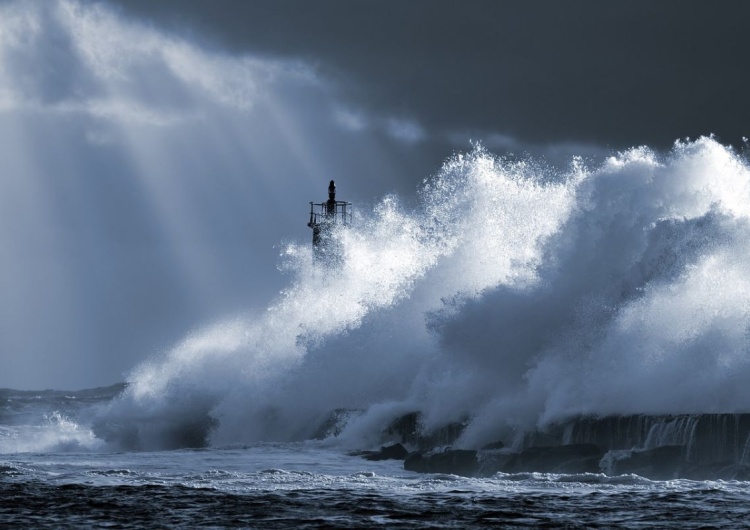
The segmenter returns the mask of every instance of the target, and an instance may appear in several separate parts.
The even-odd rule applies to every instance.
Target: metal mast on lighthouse
[[[333,228],[337,225],[347,226],[351,223],[352,215],[350,202],[336,200],[336,189],[335,182],[331,179],[328,189],[328,201],[320,203],[310,202],[310,217],[308,225],[313,230],[312,241],[315,258],[330,257],[337,257],[339,251],[332,236]]]

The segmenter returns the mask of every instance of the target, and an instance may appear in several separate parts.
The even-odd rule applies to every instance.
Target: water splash
[[[470,417],[462,442],[471,446],[492,439],[505,429],[541,425],[580,414],[733,412],[750,408],[748,346],[750,198],[747,164],[732,151],[709,137],[692,142],[677,143],[671,153],[662,157],[644,147],[617,154],[593,169],[576,160],[566,172],[555,172],[532,160],[514,161],[490,154],[480,147],[452,158],[420,190],[421,206],[406,212],[396,197],[387,197],[369,213],[361,214],[353,229],[337,234],[345,253],[339,270],[325,270],[314,263],[308,245],[289,244],[283,251],[283,269],[292,275],[290,285],[265,313],[218,324],[185,340],[163,357],[135,370],[127,393],[109,410],[109,417],[137,425],[141,446],[169,446],[165,432],[207,416],[206,434],[214,444],[256,440],[305,438],[312,435],[333,409],[360,409],[338,437],[348,444],[374,443],[381,429],[400,414],[419,409],[428,428]]]
[[[59,411],[55,411],[44,415],[42,421],[35,424],[9,425],[0,425],[0,453],[8,454],[15,453],[96,451],[104,448],[105,444],[101,439],[97,438],[90,428],[77,422]]]

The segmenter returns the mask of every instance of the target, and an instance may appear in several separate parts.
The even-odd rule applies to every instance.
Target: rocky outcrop
[[[750,414],[689,414],[684,415],[632,415],[601,417],[584,417],[572,419],[549,429],[561,444],[592,443],[609,450],[651,449],[659,447],[678,445],[685,447],[685,458],[691,462],[703,465],[719,463],[741,463],[750,456],[745,454],[750,448]],[[533,434],[526,440],[532,445],[536,445]]]
[[[415,411],[396,418],[383,430],[382,441],[392,443],[376,451],[360,452],[361,456],[372,459],[403,458],[406,450],[416,451],[405,459],[405,469],[420,472],[488,476],[499,472],[506,473],[538,472],[576,474],[580,473],[635,474],[653,479],[669,479],[674,478],[743,480],[750,479],[750,414],[627,415],[602,417],[583,416],[520,434],[488,444],[479,450],[451,448],[465,430],[468,420],[450,423],[438,428],[426,429],[422,422],[422,415]],[[349,418],[359,415],[362,411],[348,411],[336,410],[320,428],[322,436],[337,436]],[[404,449],[396,456],[387,456],[390,448],[398,444]]]
[[[439,473],[460,475],[467,476],[473,476],[477,474],[479,470],[479,463],[477,457],[477,451],[472,450],[450,449],[438,452],[428,453],[416,452],[407,457],[404,463],[404,469],[424,473]]]
[[[600,471],[599,464],[605,453],[602,449],[593,444],[571,444],[573,445],[531,447],[512,457],[499,470],[507,473],[524,472],[575,473],[596,473]]]
[[[692,415],[637,415],[602,417],[580,417],[517,437],[508,448],[501,442],[487,445],[476,453],[477,465],[453,465],[449,458],[431,460],[433,456],[417,458],[407,469],[426,472],[449,472],[457,474],[488,476],[497,473],[541,472],[574,474],[581,473],[604,473],[612,475],[633,474],[656,480],[663,480],[676,478],[742,480],[750,478],[750,414],[696,414]]]
[[[390,460],[390,459],[397,460],[405,460],[409,453],[409,451],[400,443],[387,446],[382,446],[379,451],[363,451],[357,455],[371,461]]]
[[[421,422],[422,413],[416,412],[411,412],[393,420],[386,429],[384,433],[386,438],[395,439],[406,445],[412,446],[420,450],[428,450],[440,446],[444,446],[453,444],[463,432],[466,426],[467,422],[453,422],[437,428],[429,430],[424,429]]]
[[[313,439],[322,439],[339,436],[349,421],[361,415],[365,411],[358,409],[337,408],[330,412],[327,416],[320,424],[312,436]]]
[[[686,458],[686,447],[679,445],[669,445],[644,450],[622,451],[614,451],[609,454],[607,459],[604,463],[605,471],[609,474],[613,475],[634,474],[656,480],[668,480],[684,476],[688,466]]]

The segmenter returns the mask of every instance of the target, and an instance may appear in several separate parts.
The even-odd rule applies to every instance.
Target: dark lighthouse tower
[[[312,243],[316,258],[337,256],[338,250],[332,237],[332,229],[337,225],[345,226],[351,223],[351,203],[336,200],[336,191],[335,182],[331,179],[328,189],[328,201],[321,203],[310,202],[310,217],[308,225],[313,230]]]

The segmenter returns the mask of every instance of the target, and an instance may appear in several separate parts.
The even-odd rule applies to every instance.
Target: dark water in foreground
[[[93,433],[83,420],[91,406],[109,401],[122,386],[71,393],[0,391],[0,528],[405,528],[679,528],[750,528],[750,481],[649,480],[638,475],[502,473],[483,479],[441,474],[421,474],[404,470],[401,460],[371,461],[347,454],[336,439],[291,443],[271,443],[163,451],[116,451]]]
[[[634,475],[607,477],[603,475],[499,474],[490,478],[477,479],[443,475],[423,475],[404,471],[400,461],[369,462],[320,444],[267,444],[238,448],[142,453],[115,453],[21,454],[0,456],[0,526],[44,528],[142,528],[146,527],[275,528],[471,528],[498,526],[509,528],[733,528],[750,527],[750,483],[713,481],[650,481]]]
[[[381,524],[391,528],[470,528],[500,525],[505,527],[580,528],[600,527],[605,528],[736,528],[748,526],[747,496],[710,489],[700,489],[687,493],[662,493],[657,495],[635,491],[610,494],[593,491],[580,495],[546,494],[483,495],[460,490],[404,496],[393,496],[352,491],[302,491],[277,494],[229,494],[208,489],[156,486],[120,486],[112,487],[77,485],[53,486],[41,484],[3,484],[0,517],[4,524],[43,528],[82,527],[140,528],[152,526],[172,527],[367,528]]]
[[[469,528],[496,525],[511,527],[583,528],[588,527],[621,528],[701,528],[712,527],[735,528],[748,526],[747,495],[701,488],[688,492],[665,492],[657,494],[645,491],[606,493],[594,491],[579,494],[547,493],[480,494],[459,489],[444,492],[394,496],[370,492],[314,490],[255,494],[231,494],[209,489],[157,486],[95,486],[71,484],[62,486],[29,483],[25,484],[3,484],[0,513],[3,523],[41,528],[106,526],[115,528],[172,527],[367,528],[378,525],[394,528]]]

